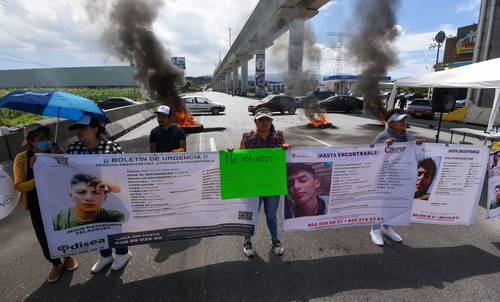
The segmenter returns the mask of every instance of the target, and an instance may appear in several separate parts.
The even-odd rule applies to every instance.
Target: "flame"
[[[192,117],[193,116],[183,109],[179,109],[181,110],[177,110],[175,114],[176,120],[177,125],[181,127],[193,127],[200,126],[200,124]]]
[[[330,124],[326,115],[320,112],[318,112],[310,111],[306,113],[306,115],[310,122],[309,125],[314,128],[319,128],[325,125]]]

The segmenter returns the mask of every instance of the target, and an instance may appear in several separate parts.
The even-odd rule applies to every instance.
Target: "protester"
[[[495,188],[495,199],[491,201],[489,209],[495,209],[500,207],[500,185],[496,185]]]
[[[156,111],[157,119],[159,125],[151,130],[149,139],[150,147],[150,152],[186,152],[186,134],[182,128],[175,124],[175,117],[170,107],[166,106],[159,106]]]
[[[430,192],[428,192],[436,174],[437,169],[436,164],[432,158],[424,158],[426,159],[419,160],[417,166],[417,177],[416,188],[414,198],[422,200],[428,200],[430,196]]]
[[[118,154],[123,153],[119,145],[104,138],[105,127],[95,118],[84,114],[80,120],[73,125],[69,127],[69,130],[76,130],[77,132],[78,141],[68,146],[67,151],[68,154]],[[92,273],[96,273],[102,270],[103,268],[112,263],[111,269],[116,271],[125,267],[132,256],[131,252],[126,247],[118,247],[115,249],[116,257],[113,257],[112,250],[110,249],[104,249],[100,251],[100,258],[91,269]]]
[[[85,174],[75,174],[70,181],[71,192],[70,196],[74,203],[73,207],[61,211],[53,216],[53,227],[55,231],[71,228],[87,224],[107,222],[123,222],[125,217],[124,214],[118,211],[105,210],[102,207],[107,198],[107,194],[111,192],[116,193],[121,192],[118,186],[108,184],[103,182],[98,178],[94,176]]]
[[[286,149],[290,146],[285,143],[283,132],[274,129],[272,114],[269,110],[261,110],[256,112],[254,121],[257,129],[243,134],[240,145],[240,149],[263,148],[272,148],[281,147]],[[277,256],[281,256],[284,252],[284,248],[278,237],[278,232],[276,214],[279,204],[280,195],[275,196],[265,196],[259,197],[259,210],[263,202],[264,206],[264,210],[265,212],[267,225],[271,235],[271,244],[274,252]],[[254,252],[251,239],[251,235],[245,236],[243,253],[248,257],[254,256]]]
[[[395,142],[409,142],[414,141],[418,144],[424,143],[421,139],[416,140],[412,135],[406,132],[408,125],[407,119],[411,117],[403,112],[401,109],[392,109],[385,114],[384,118],[387,126],[385,130],[378,134],[373,141],[372,144],[377,144],[381,143],[392,144]],[[403,239],[393,229],[390,225],[384,224],[373,224],[370,233],[373,243],[380,246],[384,246],[383,234],[392,240],[400,243]]]
[[[307,216],[325,215],[327,211],[327,206],[328,200],[319,196],[318,191],[321,185],[321,181],[317,176],[315,170],[310,165],[302,163],[296,163],[287,165],[287,184],[289,195],[285,200],[285,219]]]
[[[63,263],[60,258],[52,259],[49,250],[45,232],[37,193],[34,179],[33,168],[35,161],[35,153],[51,153],[51,133],[50,129],[39,124],[31,124],[24,128],[24,137],[23,146],[29,149],[20,153],[15,157],[13,167],[15,185],[15,189],[22,194],[22,208],[30,212],[31,219],[34,230],[45,257],[53,266],[48,275],[47,281],[50,283],[56,282],[60,277],[64,269],[70,271],[74,271],[78,266],[77,260],[73,257],[65,257]]]

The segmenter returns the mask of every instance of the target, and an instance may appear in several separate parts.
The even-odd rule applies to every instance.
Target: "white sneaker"
[[[402,242],[403,240],[400,236],[400,235],[395,232],[392,228],[393,227],[386,228],[382,227],[382,234],[388,237],[392,240],[396,242]]]
[[[284,248],[282,244],[279,239],[273,239],[275,240],[271,240],[270,242],[273,248],[273,250],[276,256],[282,256],[284,252]]]
[[[384,244],[383,238],[380,229],[372,229],[370,232],[371,238],[373,243],[379,246],[383,246]]]
[[[108,265],[114,261],[114,260],[113,256],[106,257],[102,257],[102,255],[99,260],[95,263],[91,269],[92,274],[93,273],[97,273],[99,272]]]
[[[132,256],[132,254],[129,250],[128,253],[122,255],[118,254],[116,254],[115,259],[111,267],[111,270],[116,271],[121,269],[125,267]]]
[[[244,241],[244,247],[243,251],[246,257],[250,257],[254,256],[254,252],[251,240],[248,239]]]

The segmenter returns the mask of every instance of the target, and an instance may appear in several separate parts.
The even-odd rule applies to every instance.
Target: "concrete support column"
[[[258,49],[257,51],[256,49],[255,62],[255,95],[261,97],[259,96],[264,96],[265,90],[265,49]]]
[[[247,95],[248,83],[248,61],[246,60],[244,60],[241,66],[241,94],[242,96],[246,96]]]
[[[302,71],[303,65],[304,37],[304,19],[293,19],[289,21],[289,40],[288,63],[288,75],[287,92],[293,96],[302,95],[304,94],[303,87]]]
[[[228,71],[226,75],[226,92],[228,93],[232,90],[231,81],[231,71]]]
[[[232,88],[233,94],[236,94],[236,92],[238,88],[238,68],[236,65],[233,71],[232,84]]]

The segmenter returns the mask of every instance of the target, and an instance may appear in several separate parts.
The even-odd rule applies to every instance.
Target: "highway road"
[[[287,233],[280,236],[287,250],[282,257],[276,257],[270,249],[268,232],[262,212],[254,241],[257,256],[247,260],[242,251],[242,237],[228,236],[160,243],[131,247],[133,257],[125,270],[118,272],[106,270],[94,276],[89,272],[99,254],[79,255],[80,267],[73,273],[65,272],[56,285],[45,282],[50,265],[44,259],[31,226],[28,214],[19,210],[0,222],[0,301],[265,301],[498,301],[500,294],[500,219],[485,220],[484,197],[477,212],[475,225],[469,226],[440,226],[417,224],[396,228],[404,239],[404,243],[389,243],[382,247],[375,246],[370,239],[368,227],[355,227],[308,232]],[[294,146],[333,146],[367,144],[384,128],[374,119],[360,115],[327,114],[336,129],[309,129],[303,112],[299,110],[296,115],[275,115],[276,129],[283,130],[289,143]],[[254,100],[208,91],[205,96],[226,105],[226,113],[217,116],[197,114],[195,118],[204,125],[204,132],[189,135],[187,141],[188,151],[214,151],[230,147],[237,148],[243,132],[253,129],[253,118],[245,109]],[[117,140],[127,153],[147,151],[149,131],[158,124],[152,120]],[[433,140],[436,131],[414,121],[409,131],[416,136]],[[441,136],[445,142],[450,136],[444,132]]]

